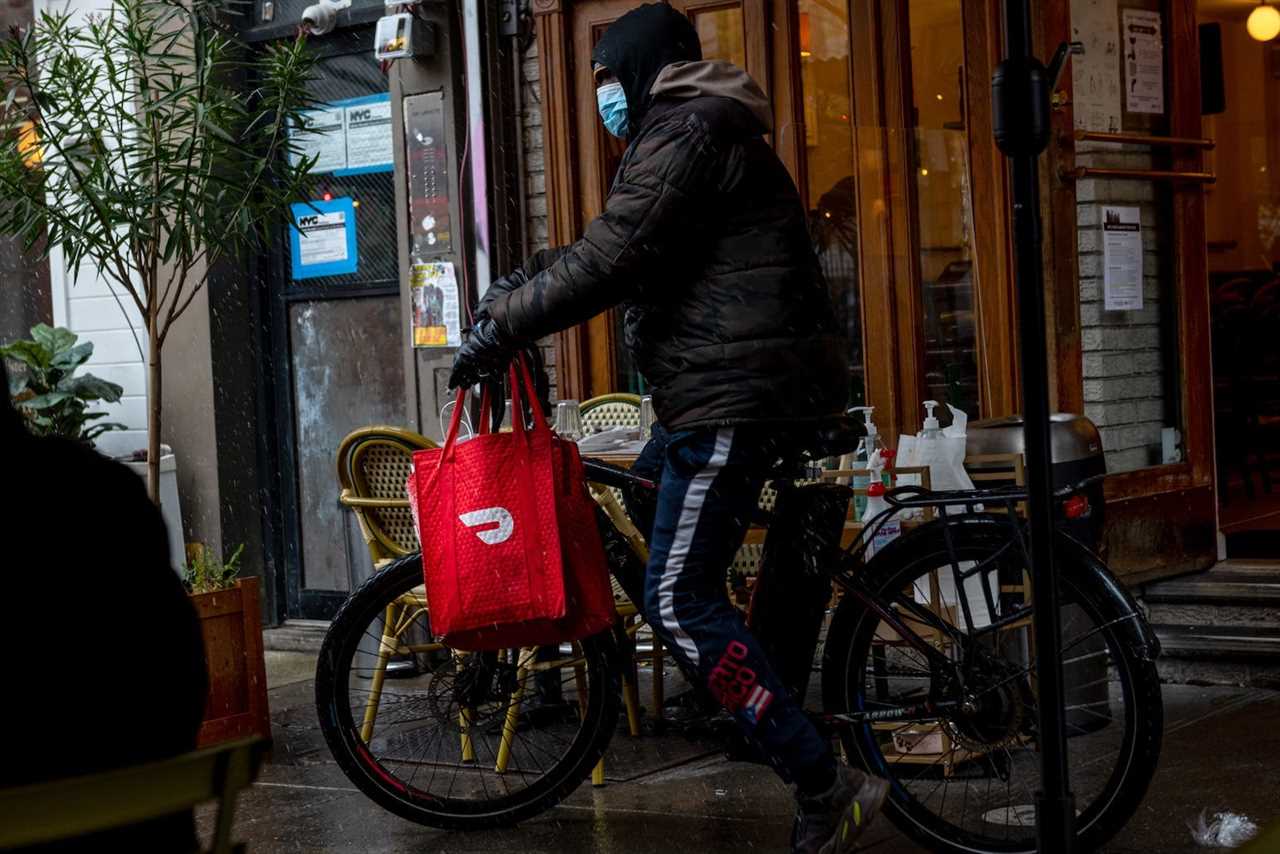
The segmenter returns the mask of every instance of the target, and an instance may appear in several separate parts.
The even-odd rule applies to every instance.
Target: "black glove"
[[[490,318],[486,317],[478,320],[466,333],[462,344],[456,354],[449,383],[449,389],[472,386],[482,379],[500,377],[514,355],[515,346],[507,340],[496,323]]]

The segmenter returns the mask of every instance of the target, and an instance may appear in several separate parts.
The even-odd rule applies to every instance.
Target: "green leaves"
[[[69,330],[40,324],[31,330],[31,337],[0,348],[0,356],[16,363],[20,368],[10,372],[9,394],[26,419],[28,429],[36,435],[54,436],[91,441],[106,430],[125,429],[124,425],[113,423],[89,424],[106,416],[106,412],[89,412],[88,405],[96,401],[119,402],[124,390],[121,386],[87,373],[76,375],[76,371],[93,354],[92,342],[77,343],[78,337]]]

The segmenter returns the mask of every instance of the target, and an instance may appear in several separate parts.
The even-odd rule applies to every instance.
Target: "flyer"
[[[362,171],[378,171],[390,168],[393,160],[391,119],[392,111],[389,96],[383,95],[365,99],[355,99],[344,106],[346,137],[346,161],[345,170],[347,174]]]
[[[291,208],[295,223],[290,229],[292,279],[297,280],[354,273],[358,268],[356,237],[355,207],[350,196],[326,201],[322,200],[293,204]]]
[[[435,347],[460,347],[460,318],[458,292],[454,266],[451,262],[414,263],[411,274],[412,312],[412,329],[414,346],[418,348]]]
[[[1102,206],[1102,217],[1104,261],[1104,310],[1109,311],[1141,310],[1143,306],[1143,251],[1139,208]]]
[[[389,93],[333,101],[317,109],[303,113],[303,125],[289,130],[295,148],[290,155],[295,164],[305,157],[315,157],[312,173],[332,173],[338,176],[393,171],[393,148],[391,122],[392,110]]]
[[[346,167],[346,155],[344,133],[344,111],[340,108],[327,107],[303,113],[303,127],[292,129],[290,135],[297,147],[292,156],[295,163],[300,162],[305,157],[315,157],[316,161],[312,168],[313,173],[328,172]]]
[[[1160,114],[1164,113],[1164,100],[1162,20],[1159,12],[1136,9],[1124,9],[1122,15],[1122,32],[1124,55],[1126,105],[1129,112],[1137,113]]]

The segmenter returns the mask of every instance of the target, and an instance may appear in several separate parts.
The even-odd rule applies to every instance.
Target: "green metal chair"
[[[91,834],[129,827],[186,811],[208,801],[218,801],[219,805],[210,854],[227,854],[245,850],[231,841],[236,796],[256,779],[267,742],[261,738],[233,742],[166,760],[89,775],[0,790],[0,850],[76,839]]]

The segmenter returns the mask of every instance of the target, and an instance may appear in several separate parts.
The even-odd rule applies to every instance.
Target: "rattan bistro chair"
[[[628,393],[609,393],[592,398],[580,404],[580,409],[584,433],[591,434],[616,427],[639,428],[641,396]]]
[[[219,803],[210,854],[228,854],[245,851],[244,846],[231,843],[236,796],[256,779],[267,742],[262,738],[230,743],[164,760],[77,777],[0,790],[0,850],[76,840],[86,835],[130,827],[184,811],[212,800]]]
[[[410,474],[413,451],[438,447],[430,439],[413,432],[390,426],[369,426],[354,431],[342,440],[337,453],[338,478],[341,486],[340,503],[354,510],[376,571],[395,558],[418,550],[418,544],[404,484]]]

